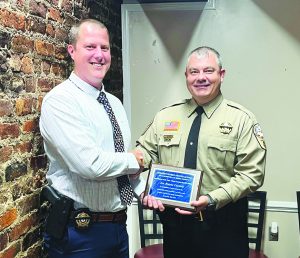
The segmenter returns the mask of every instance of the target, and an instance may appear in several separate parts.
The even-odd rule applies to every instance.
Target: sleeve
[[[137,141],[136,144],[136,149],[141,150],[144,156],[144,163],[146,168],[149,167],[149,166],[151,162],[156,163],[159,161],[158,144],[157,124],[158,118],[157,120],[157,115],[152,122],[147,128]]]
[[[91,128],[89,121],[81,110],[80,104],[74,100],[67,99],[63,96],[56,95],[44,100],[42,107],[40,122],[40,127],[41,133],[44,139],[45,147],[50,160],[53,165],[76,174],[86,179],[102,181],[117,177],[123,174],[135,174],[139,169],[138,163],[132,153],[118,153],[105,151],[95,139],[95,134]]]
[[[136,150],[140,150],[143,154],[144,158],[144,164],[145,168],[149,168],[151,162],[157,163],[159,159],[158,152],[158,143],[156,129],[156,119],[153,120],[148,126],[145,131],[136,142]],[[141,174],[137,181],[131,181],[131,183],[136,194],[139,196],[144,192],[146,185],[146,181],[144,180],[142,175]]]
[[[255,191],[262,186],[264,179],[266,159],[266,148],[260,127],[256,120],[248,119],[243,126],[237,145],[236,155],[236,159],[234,167],[234,176],[230,178],[229,182],[223,183],[215,190],[210,192],[209,194],[217,203],[217,209],[222,207],[232,201],[234,202],[250,193]]]

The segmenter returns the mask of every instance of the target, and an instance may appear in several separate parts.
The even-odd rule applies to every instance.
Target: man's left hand
[[[161,212],[165,210],[165,208],[161,201],[156,199],[156,198],[150,195],[144,196],[143,193],[141,197],[142,203],[142,205],[148,207],[150,209],[159,209],[160,212],[161,210]]]

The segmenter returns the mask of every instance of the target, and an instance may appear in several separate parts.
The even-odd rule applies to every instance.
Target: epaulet
[[[186,99],[182,100],[178,102],[171,105],[165,107],[160,110],[160,111],[165,109],[180,105],[185,104],[188,100],[189,99]]]
[[[230,107],[235,108],[233,109],[237,109],[246,114],[250,117],[250,118],[255,119],[255,117],[253,113],[242,105],[232,101],[228,100],[225,101],[227,101],[227,105]]]

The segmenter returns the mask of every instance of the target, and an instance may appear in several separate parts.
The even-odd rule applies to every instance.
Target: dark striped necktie
[[[113,111],[105,93],[101,91],[98,98],[97,99],[99,103],[103,104],[104,108],[108,115],[110,119],[112,125],[114,142],[115,152],[124,152],[124,143],[122,133]],[[132,203],[133,197],[133,190],[129,181],[129,179],[127,175],[123,175],[119,177],[117,177],[118,186],[120,194],[121,200],[125,203],[129,205]]]
[[[197,115],[194,120],[191,127],[188,138],[185,151],[184,167],[194,169],[196,169],[197,161],[198,142],[200,126],[201,124],[201,116],[203,112],[203,107],[199,105],[196,109]]]

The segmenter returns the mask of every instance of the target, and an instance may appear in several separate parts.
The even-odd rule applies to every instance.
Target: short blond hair
[[[77,42],[78,36],[80,29],[81,25],[85,23],[91,23],[99,25],[102,28],[106,29],[107,33],[109,34],[107,27],[101,22],[97,20],[93,19],[83,19],[78,23],[72,26],[69,32],[69,36],[68,34],[69,40],[69,44],[75,46]]]

